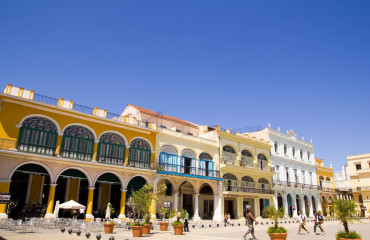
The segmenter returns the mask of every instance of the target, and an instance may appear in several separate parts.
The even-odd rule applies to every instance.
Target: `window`
[[[82,126],[77,125],[73,125],[66,128],[63,133],[62,145],[61,154],[62,157],[71,158],[82,160],[86,160],[88,161],[92,160],[94,145],[94,141],[95,141],[93,133],[88,129]]]
[[[311,185],[313,185],[312,179],[313,180],[312,176],[312,172],[309,173],[309,177],[310,179],[309,180]]]
[[[295,181],[297,184],[299,182],[298,179],[297,169],[294,169]]]
[[[286,178],[288,184],[290,182],[289,173],[289,168],[287,167],[285,168],[286,172]]]
[[[310,161],[310,152],[307,152],[308,161]]]
[[[275,140],[274,145],[275,154],[276,153],[278,153],[278,144]]]
[[[149,143],[145,140],[144,139],[136,138],[131,141],[129,151],[129,166],[133,167],[148,168],[150,167],[151,153],[151,147]]]
[[[104,133],[99,139],[98,150],[98,154],[97,161],[99,162],[111,164],[123,165],[125,160],[125,143],[123,138],[119,135],[115,133],[109,132],[108,133]]]
[[[300,149],[300,157],[303,161],[303,151],[304,150]]]
[[[305,184],[306,180],[305,182],[306,179],[305,178],[305,171],[302,170],[302,184]]]
[[[292,149],[293,158],[297,157],[295,156],[296,154],[295,148],[294,146]]]
[[[356,170],[361,170],[362,168],[361,169],[361,164],[356,164]]]
[[[287,146],[288,145],[284,144],[284,154],[286,157],[287,153]]]
[[[278,180],[279,182],[280,178],[279,169],[279,165],[276,165],[275,168],[276,176],[276,180]]]

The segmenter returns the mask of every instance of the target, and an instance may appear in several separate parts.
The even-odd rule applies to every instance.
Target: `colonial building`
[[[285,213],[288,217],[296,217],[299,210],[304,214],[310,217],[313,217],[313,209],[321,210],[320,194],[317,185],[317,179],[313,145],[312,142],[308,142],[303,139],[298,139],[296,133],[292,130],[282,133],[279,128],[276,131],[269,126],[260,131],[250,133],[249,135],[265,141],[269,141],[271,145],[271,165],[275,168],[276,174],[274,178],[275,193],[274,202],[275,206],[279,208],[284,207]]]
[[[261,216],[263,210],[273,202],[273,194],[272,177],[274,174],[270,159],[270,144],[265,140],[259,140],[246,134],[235,133],[231,133],[229,129],[225,130],[221,130],[219,126],[216,126],[219,138],[220,162],[221,173],[223,180],[222,209],[223,213],[230,213],[232,219],[244,219],[246,215],[246,206],[251,207],[254,216]]]
[[[136,190],[140,189],[145,183],[154,182],[156,175],[154,167],[155,160],[157,128],[153,122],[143,122],[128,116],[115,115],[102,109],[85,107],[63,98],[58,99],[41,95],[25,89],[7,85],[4,92],[0,94],[0,192],[10,192],[12,200],[18,202],[18,206],[10,212],[10,217],[20,218],[23,209],[47,206],[46,217],[53,217],[54,205],[56,201],[64,202],[70,200],[74,200],[86,206],[86,218],[93,218],[93,209],[96,214],[105,210],[109,201],[122,218],[125,213],[126,199]],[[3,203],[0,207],[0,218],[8,217],[6,212],[7,206]]]
[[[342,170],[340,173],[336,173],[334,176],[335,186],[337,193],[339,199],[352,200],[353,200],[353,197],[351,183],[348,166],[347,164],[342,166]]]
[[[156,141],[156,167],[158,175],[154,184],[160,184],[165,183],[168,187],[165,195],[159,195],[160,202],[156,207],[156,212],[159,213],[160,207],[163,206],[175,209],[183,208],[187,210],[194,221],[201,219],[210,219],[222,221],[221,208],[221,192],[219,164],[218,137],[215,129],[204,126],[200,126],[187,121],[162,114],[159,114],[153,111],[129,104],[121,115],[123,116],[144,122],[149,121],[154,122],[158,130]]]
[[[335,188],[334,178],[334,174],[332,166],[328,167],[324,166],[324,163],[322,159],[316,158],[315,159],[317,171],[317,175],[319,186],[320,195],[321,201],[321,205],[324,217],[325,216],[334,216],[334,208],[332,202],[332,200],[336,198],[337,196]]]
[[[370,208],[370,153],[350,156],[347,157],[349,173],[350,177],[354,200],[360,204],[361,210],[361,216],[364,217],[369,215],[368,211]]]

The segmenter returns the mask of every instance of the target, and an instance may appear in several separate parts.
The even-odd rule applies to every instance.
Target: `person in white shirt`
[[[300,235],[301,229],[305,230],[309,235],[309,231],[305,228],[306,223],[306,219],[305,215],[303,215],[301,211],[298,211],[298,217],[297,222],[299,222],[299,226],[298,233],[296,234]]]

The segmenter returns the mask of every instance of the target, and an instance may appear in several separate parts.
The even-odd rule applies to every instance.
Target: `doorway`
[[[191,165],[192,159],[187,157],[184,157],[184,173],[189,174],[191,173]]]
[[[189,216],[193,216],[193,195],[189,194],[183,194],[183,208],[185,211],[186,209],[189,214]]]
[[[234,218],[233,204],[233,200],[225,200],[225,208],[224,206],[225,212],[226,214],[230,213],[230,216],[233,220]]]

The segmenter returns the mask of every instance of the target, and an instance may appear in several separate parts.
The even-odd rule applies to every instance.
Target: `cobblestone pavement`
[[[233,227],[231,226],[219,228],[190,228],[190,231],[181,236],[174,236],[172,230],[167,232],[162,232],[155,230],[149,236],[145,236],[141,238],[133,238],[131,231],[120,229],[115,229],[115,233],[108,235],[101,233],[102,237],[101,240],[108,240],[110,236],[114,236],[116,240],[136,239],[149,240],[169,240],[176,239],[180,240],[184,239],[199,240],[207,239],[214,240],[221,240],[242,239],[242,236],[246,230],[246,226],[236,226],[237,224]],[[74,233],[70,235],[67,232],[61,233],[59,229],[42,229],[40,233],[13,233],[8,231],[0,230],[0,240],[27,240],[31,239],[44,240],[81,240],[86,239],[84,231],[79,237]],[[342,230],[343,228],[339,221],[333,222],[324,222],[323,227],[327,234],[325,235],[312,235],[313,227],[313,223],[307,223],[307,227],[310,232],[310,235],[303,231],[301,235],[297,235],[298,223],[282,225],[288,229],[288,240],[305,240],[309,239],[326,240],[328,239],[335,240],[335,235],[338,230]],[[370,240],[370,220],[363,220],[362,223],[350,224],[350,230],[355,230],[362,235],[363,240]],[[264,225],[257,225],[255,228],[255,234],[258,240],[268,240],[269,238],[266,232],[268,226]],[[92,233],[90,239],[95,240],[96,233]]]

